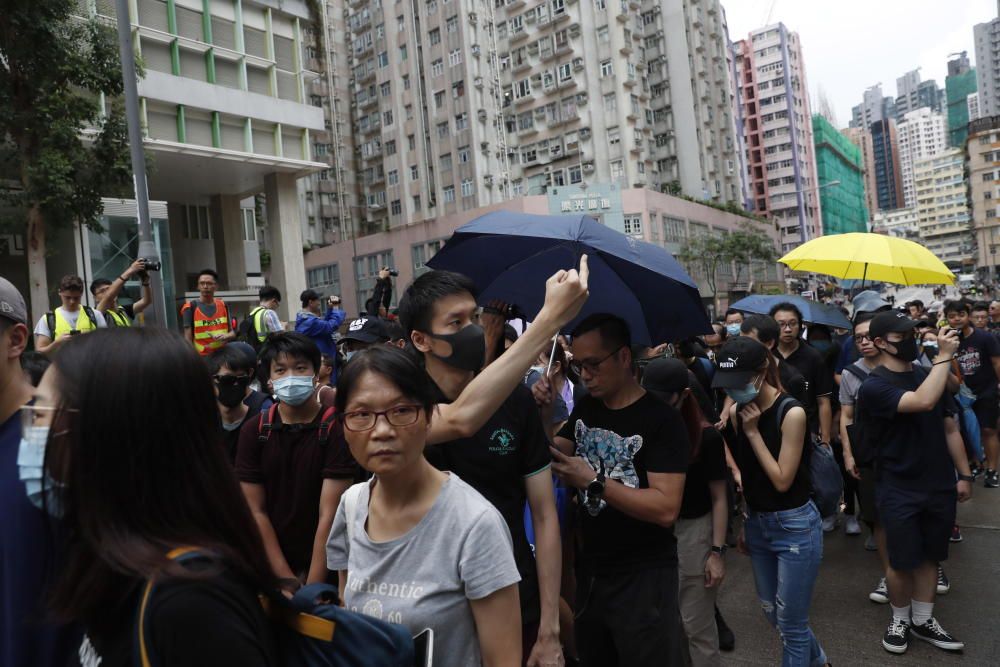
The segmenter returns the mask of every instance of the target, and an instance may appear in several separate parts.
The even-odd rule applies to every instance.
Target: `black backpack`
[[[811,491],[811,496],[822,518],[836,516],[843,493],[843,479],[837,462],[829,445],[821,445],[818,439],[807,435],[802,455],[807,460]],[[776,412],[778,432],[781,433],[781,425],[786,414],[796,400],[787,394],[778,405]]]
[[[253,347],[255,351],[259,351],[262,346],[257,329],[254,322],[255,316],[264,306],[258,306],[250,311],[246,317],[241,321],[237,330],[237,340],[245,342]]]

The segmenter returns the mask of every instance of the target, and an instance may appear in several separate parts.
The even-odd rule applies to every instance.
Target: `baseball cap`
[[[748,384],[759,371],[760,367],[766,363],[768,356],[767,348],[756,340],[743,336],[728,339],[716,356],[718,367],[712,382],[712,388],[740,388]]]
[[[913,331],[919,323],[901,312],[895,311],[887,311],[876,315],[871,321],[869,329],[869,336],[872,338],[884,338],[886,334],[891,332],[904,333]]]
[[[642,378],[642,386],[648,390],[666,393],[678,393],[689,387],[688,371],[686,365],[678,359],[672,358],[661,358],[651,361],[645,368]]]
[[[876,292],[872,290],[865,290],[857,294],[852,301],[853,311],[853,315],[865,312],[875,312],[884,308],[889,308],[890,304],[886,301]]]
[[[365,343],[382,343],[389,340],[389,336],[381,320],[376,317],[362,317],[354,320],[350,323],[347,333],[341,337],[340,341],[346,341],[350,340]]]
[[[17,323],[27,324],[27,310],[23,296],[11,282],[4,278],[0,277],[0,316],[4,317]]]

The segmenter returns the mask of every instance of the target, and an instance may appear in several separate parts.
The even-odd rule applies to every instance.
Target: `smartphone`
[[[414,667],[432,667],[433,661],[433,642],[434,634],[432,628],[427,628],[422,631],[413,637],[415,649],[415,654]]]

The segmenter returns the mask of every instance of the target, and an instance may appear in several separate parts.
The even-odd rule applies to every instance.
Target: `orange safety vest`
[[[225,303],[221,299],[215,298],[216,311],[214,317],[210,318],[203,313],[200,307],[200,301],[191,301],[187,306],[194,309],[192,315],[193,325],[192,330],[195,349],[201,356],[207,356],[217,349],[223,347],[224,343],[213,339],[215,335],[228,333],[230,329],[228,310]]]

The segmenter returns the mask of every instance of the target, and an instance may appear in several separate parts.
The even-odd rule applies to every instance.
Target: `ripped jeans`
[[[779,630],[783,645],[782,667],[810,667],[826,665],[827,657],[809,626],[809,608],[814,585],[822,558],[823,540],[820,515],[813,501],[800,507],[776,512],[749,512],[745,524],[745,542],[750,553],[757,592],[764,612],[769,622]]]

